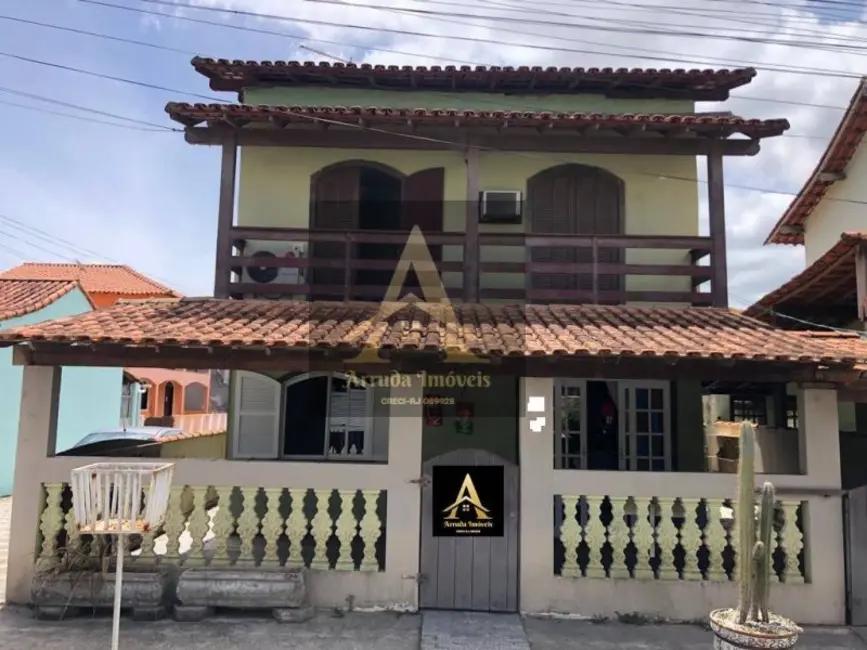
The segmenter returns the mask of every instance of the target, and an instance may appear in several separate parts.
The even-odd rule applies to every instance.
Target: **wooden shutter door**
[[[595,207],[594,233],[598,235],[618,235],[623,234],[624,224],[624,215],[623,211],[624,193],[623,183],[620,179],[604,170],[596,169],[593,180],[593,203]],[[622,276],[615,274],[599,274],[598,279],[598,287],[600,291],[621,291],[625,288]],[[598,260],[600,264],[622,264],[624,260],[624,248],[598,248]],[[601,299],[600,302],[617,303],[621,300],[609,300]]]
[[[421,170],[407,177],[404,181],[402,191],[401,230],[408,232],[417,225],[425,236],[443,232],[444,212],[444,167]],[[415,274],[411,273],[407,278],[404,290],[418,292],[420,288]],[[442,260],[442,246],[429,244],[430,255],[436,264]],[[395,266],[399,259],[404,246],[398,248],[395,260]]]
[[[233,456],[237,459],[276,459],[279,455],[281,396],[281,384],[268,376],[250,372],[236,371],[234,375],[233,389],[234,397],[232,441],[233,445]]]
[[[361,167],[357,165],[346,165],[323,170],[315,177],[311,190],[313,198],[313,212],[311,223],[313,229],[344,231],[358,229],[359,217],[360,175]],[[314,289],[314,299],[344,299],[344,274],[352,272],[342,264],[338,268],[315,268],[312,274]],[[311,258],[343,261],[345,256],[345,243],[320,242],[311,246]],[[329,290],[324,290],[320,287],[334,287]],[[351,255],[355,256],[354,246]]]
[[[531,233],[540,235],[577,234],[576,201],[577,195],[574,176],[570,172],[569,165],[545,170],[528,181],[528,200],[531,212]],[[574,274],[539,272],[532,273],[528,281],[531,289],[552,290],[574,290],[578,287]],[[558,247],[537,247],[530,252],[532,262],[551,262],[572,263],[576,261],[576,253],[574,248]],[[544,299],[538,302],[559,302],[554,300]]]
[[[569,164],[549,169],[530,179],[528,186],[528,199],[531,211],[531,233],[545,235],[568,234],[592,235],[621,234],[623,226],[623,187],[620,179],[600,168]],[[532,289],[549,289],[593,291],[593,273],[545,273],[532,273],[528,281]],[[545,247],[537,249],[530,255],[533,262],[557,262],[591,264],[593,260],[592,249],[588,247],[576,248]],[[597,259],[601,263],[620,263],[622,259],[622,248],[600,248]],[[598,276],[600,291],[618,291],[621,286],[620,277],[612,273]],[[549,302],[576,302],[575,299],[549,300]]]

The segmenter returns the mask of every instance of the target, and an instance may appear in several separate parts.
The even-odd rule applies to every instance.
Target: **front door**
[[[618,385],[620,409],[619,426],[619,446],[620,452],[619,467],[621,471],[672,471],[670,392],[670,382],[658,380],[636,380],[634,381],[620,381]]]
[[[444,515],[435,511],[434,489],[443,489],[432,480],[426,480],[423,488],[422,503],[420,607],[426,608],[499,612],[516,612],[518,608],[518,546],[519,534],[518,521],[519,467],[486,450],[471,449],[453,450],[429,460],[423,464],[423,476],[434,479],[436,467],[466,467],[503,466],[502,535],[490,536],[473,535],[435,536],[435,517]],[[462,483],[454,496],[456,502],[461,498],[466,486]],[[467,492],[472,495],[475,490],[474,486]]]

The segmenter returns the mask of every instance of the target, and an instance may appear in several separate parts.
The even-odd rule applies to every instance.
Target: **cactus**
[[[741,423],[740,438],[740,453],[738,475],[738,492],[736,508],[736,528],[738,533],[737,560],[737,574],[739,586],[738,621],[741,625],[748,621],[769,622],[770,618],[769,601],[771,580],[773,523],[775,504],[775,493],[773,485],[767,481],[763,484],[759,520],[758,541],[756,531],[754,468],[755,458],[755,429],[751,423]]]

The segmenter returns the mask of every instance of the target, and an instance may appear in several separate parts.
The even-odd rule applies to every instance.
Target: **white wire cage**
[[[79,531],[84,534],[99,535],[119,535],[140,534],[155,529],[164,523],[173,476],[174,465],[170,463],[129,462],[125,463],[96,463],[71,470],[72,506],[73,512]]]

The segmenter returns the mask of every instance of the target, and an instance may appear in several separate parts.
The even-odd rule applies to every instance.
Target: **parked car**
[[[102,430],[92,432],[85,436],[71,448],[58,455],[66,455],[109,456],[118,455],[130,457],[159,457],[158,442],[162,439],[182,435],[183,431],[177,428],[153,426],[134,427]]]

